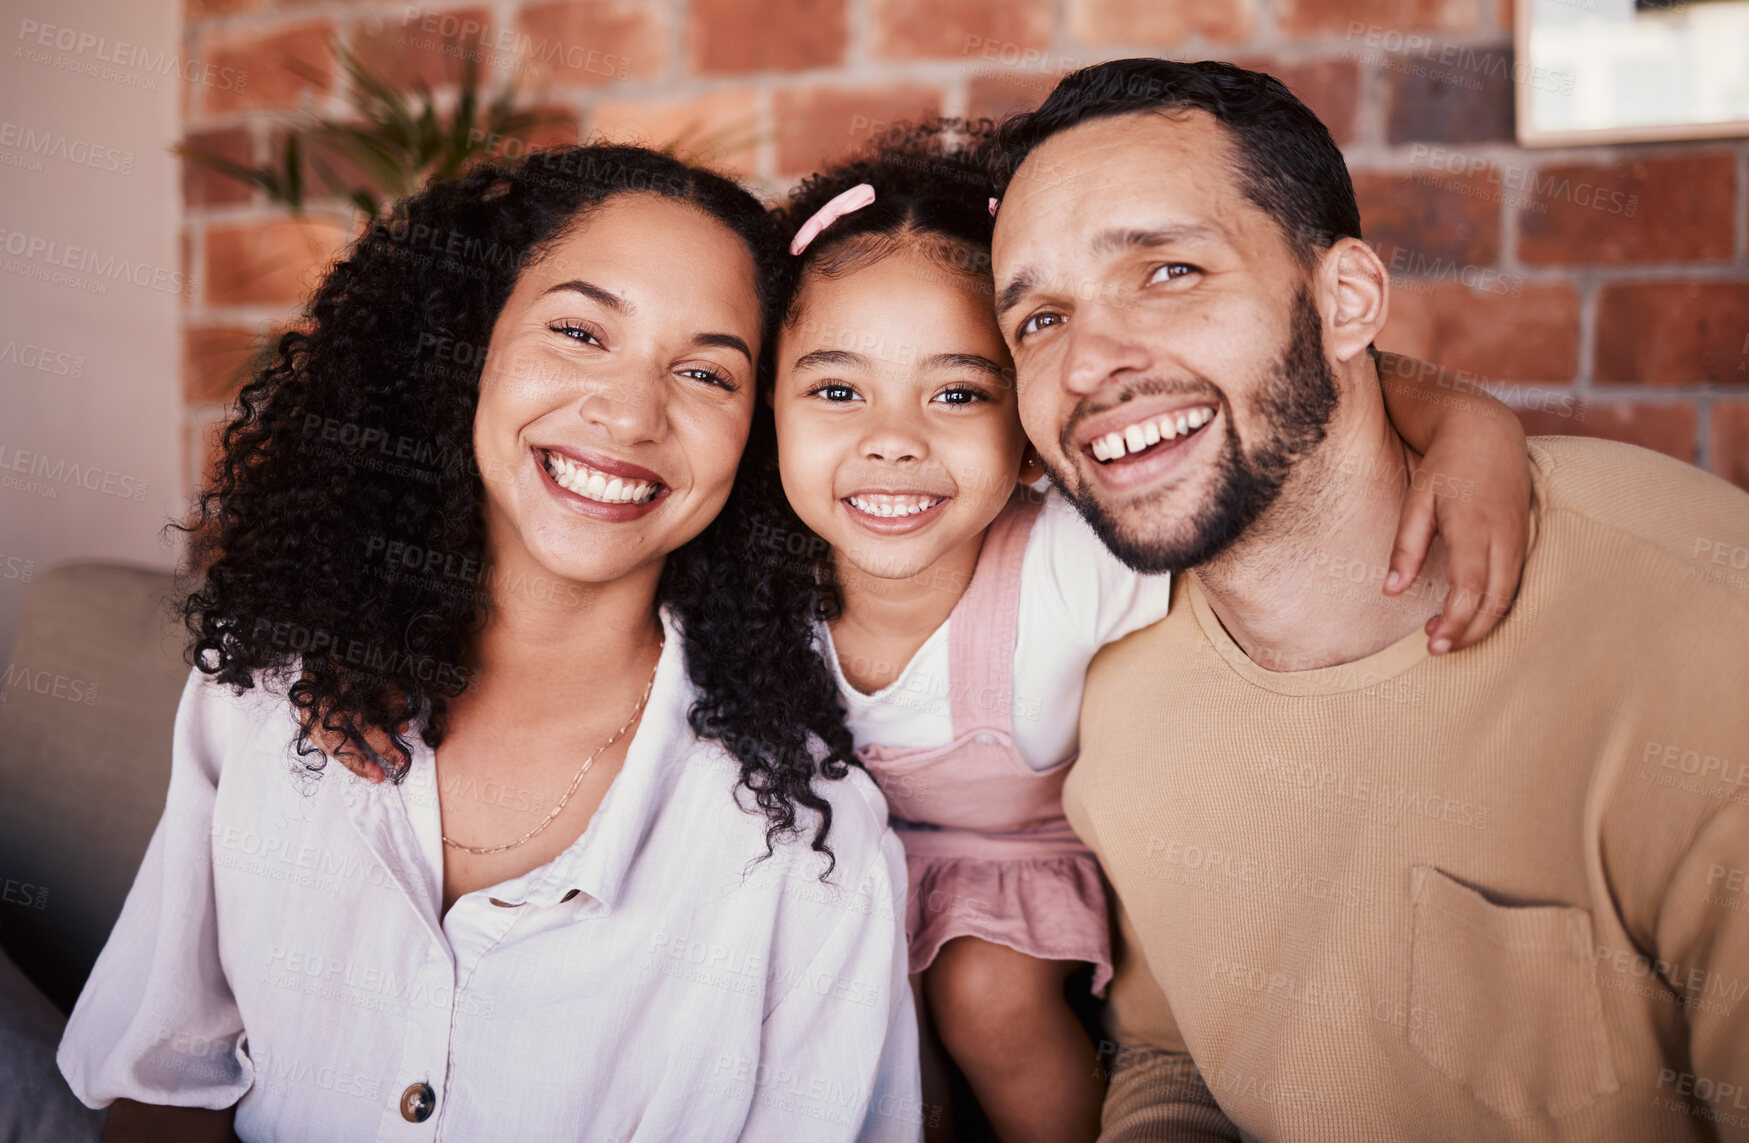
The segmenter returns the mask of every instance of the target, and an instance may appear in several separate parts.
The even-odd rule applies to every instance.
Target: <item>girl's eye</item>
[[[559,323],[548,327],[553,331],[582,343],[598,346],[602,344],[594,332],[586,327],[569,323]]]
[[[850,386],[837,382],[827,382],[810,391],[810,396],[818,396],[829,402],[836,403],[843,403],[854,399],[856,395],[855,391]]]
[[[730,377],[710,368],[699,366],[694,366],[681,370],[682,375],[697,379],[731,392],[737,391],[738,387]]]
[[[968,405],[989,399],[986,395],[978,390],[966,387],[952,387],[935,396],[935,400],[950,405]]]
[[[1197,268],[1188,264],[1176,263],[1168,263],[1155,268],[1149,277],[1148,284],[1152,285],[1198,273]]]
[[[1027,336],[1054,325],[1060,324],[1063,319],[1061,315],[1048,312],[1040,312],[1029,317],[1018,329],[1017,340],[1023,339]]]

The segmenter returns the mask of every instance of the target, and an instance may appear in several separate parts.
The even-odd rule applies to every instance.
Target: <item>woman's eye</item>
[[[731,378],[724,374],[710,368],[694,366],[681,370],[682,375],[691,377],[719,387],[733,393],[738,388]]]
[[[1063,319],[1061,315],[1048,312],[1041,312],[1030,316],[1018,329],[1017,340],[1022,339],[1031,334],[1060,323]]]
[[[967,405],[987,399],[985,394],[977,390],[963,387],[955,387],[945,390],[936,396],[935,400],[951,405]]]
[[[566,323],[561,323],[548,327],[553,331],[585,344],[600,346],[602,344],[594,332],[585,327]]]
[[[1197,268],[1188,264],[1176,263],[1170,263],[1155,268],[1149,277],[1148,284],[1152,285],[1198,273]]]
[[[839,383],[826,383],[812,390],[810,395],[821,397],[828,402],[839,403],[846,402],[854,399],[856,395],[854,390],[850,386]]]

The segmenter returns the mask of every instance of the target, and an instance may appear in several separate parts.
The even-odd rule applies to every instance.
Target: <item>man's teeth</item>
[[[946,497],[910,496],[879,494],[857,494],[846,498],[851,506],[867,514],[882,517],[899,517],[913,515],[929,509],[942,502]]]
[[[1122,430],[1108,433],[1092,442],[1091,448],[1095,458],[1103,462],[1114,460],[1127,454],[1139,453],[1163,440],[1170,440],[1193,431],[1212,420],[1216,411],[1212,405],[1189,410],[1130,425]]]
[[[662,486],[658,483],[609,476],[552,451],[546,451],[544,455],[547,471],[560,486],[580,496],[603,503],[640,503],[652,499]]]

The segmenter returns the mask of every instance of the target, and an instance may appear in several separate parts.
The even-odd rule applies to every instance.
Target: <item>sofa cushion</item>
[[[26,588],[14,650],[0,689],[0,939],[20,968],[61,1008],[69,1011],[117,916],[166,800],[173,718],[187,673],[184,629],[169,608],[175,582],[170,573],[108,562],[79,562],[50,568]]]

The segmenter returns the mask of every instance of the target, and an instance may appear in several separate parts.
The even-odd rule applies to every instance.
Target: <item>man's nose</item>
[[[1069,341],[1063,362],[1063,385],[1076,395],[1087,395],[1102,387],[1148,369],[1152,359],[1144,343],[1134,335],[1119,315],[1103,312],[1106,307],[1085,307],[1070,324]]]

